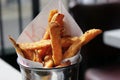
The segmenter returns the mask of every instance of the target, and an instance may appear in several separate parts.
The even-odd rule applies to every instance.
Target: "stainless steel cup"
[[[50,69],[44,68],[35,68],[25,67],[25,66],[20,64],[19,62],[19,64],[21,71],[22,76],[22,80],[78,80],[79,72],[79,67],[81,59],[81,57],[76,61],[78,62],[74,64],[66,67],[54,68],[48,68]]]

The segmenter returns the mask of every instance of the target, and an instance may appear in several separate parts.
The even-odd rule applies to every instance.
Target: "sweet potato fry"
[[[62,54],[61,40],[60,32],[59,25],[57,23],[53,22],[49,24],[50,30],[49,28],[51,42],[52,52],[52,57],[55,65],[59,65],[62,60],[63,55]]]
[[[93,39],[98,35],[103,32],[101,31],[103,30],[97,29],[91,29],[87,31],[79,38],[81,39],[76,40],[69,48],[64,54],[63,57],[63,59],[72,57],[72,56],[76,55],[76,54],[80,49],[82,46],[86,44]]]

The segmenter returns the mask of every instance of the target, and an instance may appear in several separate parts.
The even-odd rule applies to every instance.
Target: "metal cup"
[[[46,68],[33,68],[27,67],[19,63],[20,68],[22,76],[22,80],[78,80],[79,72],[79,66],[81,59],[81,57],[80,57],[75,64],[65,67],[55,68],[48,68],[50,69]]]

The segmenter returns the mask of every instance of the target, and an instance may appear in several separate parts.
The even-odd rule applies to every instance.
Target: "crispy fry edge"
[[[89,42],[93,39],[98,35],[102,33],[102,30],[98,29],[91,29],[87,31],[78,39],[80,40],[77,40],[70,46],[68,50],[64,53],[63,58],[64,59],[72,57],[75,55],[76,55],[76,54],[80,49],[80,48]]]
[[[9,35],[8,38],[9,40],[12,44],[16,51],[17,52],[19,52],[17,53],[24,57],[24,55],[21,49],[13,38]]]

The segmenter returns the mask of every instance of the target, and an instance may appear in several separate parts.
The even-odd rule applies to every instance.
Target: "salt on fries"
[[[103,32],[99,29],[91,29],[87,31],[81,36],[80,37],[80,38],[74,42],[64,54],[63,57],[63,59],[72,57],[72,56],[76,55],[76,54],[80,49],[82,46],[86,44],[94,38],[99,34]]]
[[[38,41],[30,43],[16,43],[16,42],[13,38],[9,36],[10,41],[11,41],[15,48],[17,52],[25,58],[26,58],[33,61],[39,62],[43,64],[44,68],[60,67],[64,67],[70,65],[71,63],[70,61],[62,62],[63,60],[64,59],[72,57],[77,54],[77,53],[80,49],[83,46],[89,42],[93,39],[98,35],[102,33],[102,30],[98,29],[91,29],[87,31],[82,35],[78,37],[78,36],[71,37],[69,34],[69,36],[65,35],[64,28],[64,19],[63,21],[64,15],[58,12],[58,10],[54,9],[56,10],[51,10],[48,17],[48,25],[46,29],[46,31],[42,39]]]
[[[22,48],[20,49],[27,50],[32,50],[37,49],[41,49],[45,47],[50,47],[51,45],[51,40],[50,39],[48,40],[41,40],[36,42],[30,43],[21,43],[17,44]],[[65,37],[61,38],[61,43],[62,47],[68,47],[79,38],[77,37]]]

